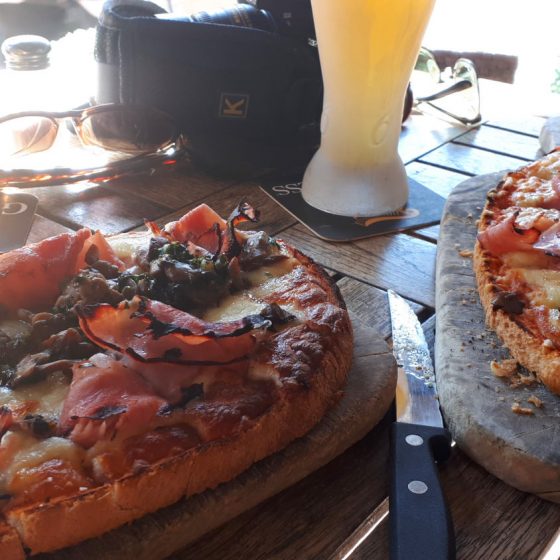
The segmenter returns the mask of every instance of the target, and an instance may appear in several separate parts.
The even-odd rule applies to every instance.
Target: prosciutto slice
[[[51,305],[59,295],[61,284],[75,273],[77,260],[86,240],[92,235],[89,229],[83,229],[73,233],[66,233],[11,251],[0,256],[0,297],[2,306],[9,310],[16,310],[22,307],[33,310]]]
[[[88,449],[98,441],[129,437],[144,432],[162,408],[166,406],[167,401],[158,396],[152,387],[136,372],[126,367],[120,362],[104,354],[96,354],[87,362],[74,366],[72,383],[63,407],[59,422],[59,429],[62,435],[69,434],[70,440]]]
[[[270,327],[271,321],[261,315],[251,315],[239,320],[222,323],[209,323],[185,312],[159,302],[136,296],[130,301],[125,301],[114,307],[108,304],[102,304],[77,308],[81,327],[86,336],[100,347],[117,351],[143,363],[162,362],[187,365],[212,365],[232,363],[247,357],[256,346],[258,331]]]
[[[247,233],[234,229],[241,223],[249,221],[254,222],[258,221],[259,212],[246,202],[242,200],[226,221],[206,204],[201,204],[186,214],[179,220],[168,225],[166,230],[175,240],[185,244],[190,243],[215,255],[223,253],[231,259],[239,253],[241,245],[247,238]]]
[[[214,254],[220,249],[220,236],[217,231],[221,232],[226,230],[227,222],[206,204],[201,204],[186,214],[177,221],[168,224],[167,231],[172,235],[174,239],[182,243],[192,242]],[[214,227],[217,223],[217,229]]]
[[[534,251],[533,244],[539,239],[540,233],[537,229],[533,228],[523,230],[515,227],[516,214],[513,214],[504,220],[496,224],[489,227],[484,231],[478,234],[478,239],[484,249],[495,255],[501,255],[505,253],[516,251]]]
[[[123,271],[125,267],[124,263],[119,259],[103,234],[99,230],[85,241],[83,247],[78,256],[75,268],[76,273],[89,265],[86,260],[86,256],[93,246],[95,246],[98,253],[98,258],[116,266],[119,271]]]
[[[560,256],[560,221],[543,232],[537,242],[532,246],[536,249],[542,250],[547,254],[556,256]]]

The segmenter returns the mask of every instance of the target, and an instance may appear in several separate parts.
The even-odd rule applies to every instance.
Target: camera
[[[304,40],[314,45],[316,40],[315,31],[310,0],[238,0],[238,5],[230,8],[209,12],[205,11],[199,12],[187,18],[179,18],[183,21],[187,21],[228,25],[259,29]],[[178,19],[173,13],[158,16],[167,19]]]
[[[168,13],[156,4],[142,0],[110,0],[105,3],[97,25],[95,53],[98,69],[97,103],[124,103],[153,106],[169,114],[186,137],[194,160],[218,174],[232,176],[247,176],[270,169],[304,167],[320,142],[319,123],[322,106],[322,80],[311,9],[310,0],[241,0],[229,9],[184,16]]]

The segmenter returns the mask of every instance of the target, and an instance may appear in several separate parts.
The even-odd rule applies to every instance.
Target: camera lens
[[[218,24],[242,27],[259,29],[271,32],[276,32],[276,26],[273,19],[269,13],[263,10],[259,10],[250,5],[241,4],[230,8],[208,12],[200,12],[193,15],[189,18],[193,22]]]

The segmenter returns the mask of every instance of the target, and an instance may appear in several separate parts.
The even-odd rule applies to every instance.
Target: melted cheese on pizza
[[[240,319],[248,315],[257,314],[269,303],[267,299],[281,286],[285,279],[298,263],[294,258],[287,258],[272,265],[260,267],[259,269],[245,273],[244,276],[250,284],[250,288],[234,294],[223,299],[218,306],[207,310],[203,315],[203,319],[210,322],[229,321]],[[293,315],[299,320],[303,320],[305,313],[294,303],[283,303],[282,308]]]
[[[534,306],[544,305],[549,308],[556,308],[560,307],[560,271],[543,269],[517,269],[516,272],[520,274],[523,279],[531,288],[527,294]]]
[[[69,379],[59,371],[50,375],[43,381],[30,384],[24,384],[14,390],[7,387],[0,387],[0,406],[8,406],[13,409],[17,409],[19,407],[30,406],[32,414],[39,414],[50,417],[58,418],[69,389]]]
[[[526,167],[525,176],[508,176],[504,184],[505,188],[514,186],[515,188],[511,196],[512,205],[523,207],[549,207],[559,198],[558,187],[558,173],[560,170],[560,152],[553,152],[541,160]]]
[[[120,437],[113,442],[107,441],[87,451],[66,437],[48,437],[42,440],[31,433],[19,431],[7,431],[0,439],[0,494],[10,494],[15,476],[18,481],[17,485],[25,484],[26,473],[34,470],[37,465],[46,464],[54,458],[71,465],[80,473],[88,466],[96,463],[97,450],[106,451],[120,445]],[[207,310],[201,318],[209,322],[226,322],[241,319],[249,315],[258,314],[271,302],[270,298],[274,293],[290,289],[290,273],[300,264],[283,249],[285,258],[273,264],[262,266],[254,270],[242,272],[242,277],[249,287],[223,298],[218,305]],[[43,381],[22,384],[15,388],[0,387],[0,407],[4,406],[14,411],[24,411],[41,416],[56,423],[60,415],[68,395],[70,382],[69,377],[59,372],[47,376]],[[117,256],[131,265],[144,250],[150,235],[139,235],[135,237],[119,236],[111,241],[111,245]],[[195,386],[199,384],[211,392],[236,374],[211,370],[202,368],[199,374],[193,376],[191,381]],[[267,364],[251,362],[245,378],[252,383],[280,383],[278,372]],[[3,321],[0,326],[9,336],[25,336],[29,334],[29,324],[21,321]],[[305,319],[305,312],[298,306],[297,301],[282,302],[282,309],[295,316],[295,322]],[[142,373],[161,393],[169,390],[167,386],[159,385],[155,378]],[[173,415],[158,421],[160,426],[173,425]],[[162,369],[171,382],[178,373],[166,366],[169,371]],[[131,368],[136,365],[127,360]]]

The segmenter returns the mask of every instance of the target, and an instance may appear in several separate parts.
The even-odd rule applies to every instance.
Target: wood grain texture
[[[108,188],[121,194],[126,193],[127,196],[138,196],[156,203],[165,205],[170,208],[179,208],[210,196],[214,193],[226,188],[236,181],[210,177],[190,164],[184,163],[174,167],[170,166],[155,173],[120,178],[111,182]]]
[[[439,469],[439,475],[453,518],[456,540],[457,560],[538,560],[560,524],[560,506],[548,503],[533,495],[519,491],[491,476],[481,467],[473,462],[456,446],[449,461]],[[363,542],[348,560],[386,560],[389,555],[389,521],[385,519]]]
[[[335,553],[341,541],[353,533],[376,506],[384,501],[388,488],[388,476],[389,430],[392,420],[390,411],[375,429],[344,453],[300,482],[205,537],[174,556],[170,560],[290,560],[325,560]]]
[[[412,161],[424,154],[437,148],[442,145],[459,136],[465,132],[466,127],[457,122],[447,121],[441,118],[441,114],[436,111],[431,115],[427,113],[423,114],[414,109],[411,115],[403,124],[400,135],[398,148],[400,156],[405,163]]]
[[[534,137],[519,133],[501,129],[485,126],[470,131],[455,139],[456,143],[502,153],[506,150],[507,155],[531,161],[537,158],[541,152],[539,146],[535,141]]]
[[[420,159],[421,162],[434,164],[470,175],[477,175],[500,171],[505,169],[516,168],[524,164],[526,160],[492,152],[454,143],[450,143],[433,152],[428,154]]]
[[[489,471],[516,488],[538,494],[550,500],[560,501],[560,448],[558,441],[560,430],[560,399],[541,385],[512,389],[508,383],[492,375],[489,364],[492,359],[501,360],[508,355],[494,334],[485,329],[483,312],[477,294],[471,260],[459,256],[459,249],[473,247],[476,235],[476,208],[482,205],[486,192],[500,180],[501,173],[471,179],[458,186],[448,200],[442,223],[438,251],[437,282],[437,325],[436,366],[441,405],[451,431],[458,444],[465,452]],[[510,409],[515,400],[528,407],[527,399],[534,394],[544,402],[543,408],[534,410],[534,416],[515,415]]]
[[[73,231],[73,230],[38,214],[35,214],[33,222],[27,241],[28,243],[32,243],[40,241],[48,237],[54,236],[63,233]]]
[[[409,234],[431,242],[436,243],[439,238],[440,229],[440,225],[435,225],[428,227],[419,229],[409,232]]]
[[[39,198],[39,213],[70,228],[88,227],[95,230],[100,229],[103,233],[110,234],[128,230],[143,224],[144,219],[153,220],[160,216],[170,212],[169,208],[163,205],[137,197],[114,192],[104,187],[88,183],[71,185],[34,188],[27,190]]]
[[[310,236],[305,227],[297,225],[283,231],[281,237],[295,246],[324,266],[382,289],[392,288],[406,298],[430,307],[435,307],[434,277],[436,248],[433,244],[404,234],[381,236],[343,244],[334,244]]]
[[[436,166],[423,163],[414,162],[406,165],[406,171],[408,176],[416,180],[446,199],[456,185],[465,180],[465,174],[453,171]]]
[[[376,330],[385,339],[391,335],[391,322],[389,312],[389,306],[386,292],[377,288],[348,277],[345,277],[339,280],[337,284],[340,290],[350,312],[357,316],[364,324]],[[414,311],[418,314],[425,312],[427,308],[421,305],[408,301]]]
[[[506,117],[498,118],[490,118],[485,124],[485,125],[522,133],[536,137],[538,137],[543,126],[546,120],[545,118],[534,115],[523,114],[517,115],[511,115],[511,114]]]
[[[221,525],[301,480],[339,455],[362,438],[383,418],[393,399],[396,380],[395,363],[387,345],[375,331],[354,320],[355,334],[354,362],[342,400],[323,419],[313,430],[280,452],[257,463],[235,480],[147,516],[133,523],[75,547],[52,554],[36,556],[38,560],[99,560],[103,559],[134,560],[155,560],[166,557],[213,529]],[[330,545],[322,532],[317,533],[315,546],[305,531],[300,534],[300,546],[309,547],[309,554],[297,558],[316,558],[315,549]],[[375,492],[379,494],[385,492],[385,486],[374,484]],[[225,558],[224,551],[220,550],[215,557],[210,554],[207,558]],[[186,557],[205,558],[200,552]],[[385,474],[373,472],[371,477],[381,477]],[[241,556],[247,560],[256,557],[248,555]],[[312,495],[307,493],[306,500],[312,499]]]

